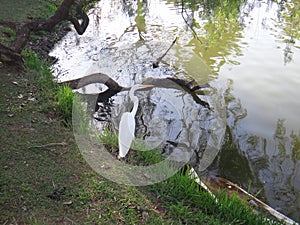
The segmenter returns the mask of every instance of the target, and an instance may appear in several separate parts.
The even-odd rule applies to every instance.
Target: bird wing
[[[134,137],[135,127],[135,121],[134,117],[131,113],[127,112],[125,112],[122,116],[119,125],[119,133],[118,137],[119,151],[119,158],[121,157],[125,157],[128,152]]]

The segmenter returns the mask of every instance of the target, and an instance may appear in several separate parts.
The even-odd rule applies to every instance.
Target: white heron
[[[134,137],[135,129],[135,117],[138,107],[139,102],[138,98],[134,95],[134,92],[139,89],[141,89],[153,87],[153,85],[148,85],[139,84],[132,86],[132,87],[129,93],[129,96],[134,105],[133,106],[133,110],[132,108],[131,112],[127,112],[123,113],[119,125],[118,141],[119,151],[118,159],[122,158],[126,156],[129,150]]]

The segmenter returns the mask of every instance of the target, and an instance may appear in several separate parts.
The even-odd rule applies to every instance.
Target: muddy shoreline
[[[27,42],[27,47],[28,45],[29,49],[37,53],[41,58],[42,59],[47,61],[51,63],[51,64],[55,63],[57,59],[53,56],[49,56],[49,54],[54,47],[56,43],[60,41],[68,32],[72,31],[71,24],[69,23],[65,23],[57,26],[53,31],[48,33],[47,35],[39,36],[36,40]]]

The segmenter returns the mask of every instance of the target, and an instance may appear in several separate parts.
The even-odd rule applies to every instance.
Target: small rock
[[[34,101],[37,100],[33,97],[28,97],[28,101]]]
[[[142,219],[145,220],[149,217],[149,213],[145,211],[143,211],[142,214]]]

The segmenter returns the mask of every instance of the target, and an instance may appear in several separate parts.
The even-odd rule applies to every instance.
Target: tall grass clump
[[[45,3],[47,7],[48,8],[47,13],[45,13],[44,17],[46,18],[50,16],[54,15],[55,11],[56,13],[57,8],[58,7],[54,4],[50,2],[47,2]]]
[[[58,88],[57,95],[57,106],[60,114],[64,122],[67,126],[71,127],[72,121],[72,112],[74,97],[74,95],[71,88],[67,86],[63,85]]]
[[[28,76],[31,84],[38,88],[38,95],[40,101],[46,103],[50,101],[48,100],[54,100],[57,91],[59,86],[55,81],[54,83],[54,76],[51,71],[50,68],[50,64],[47,62],[39,58],[38,54],[30,50],[26,49],[22,51],[22,54],[24,58],[24,62],[25,66],[27,69]]]
[[[72,118],[72,110],[74,95],[71,88],[63,85],[60,85],[54,81],[54,76],[51,71],[49,63],[39,58],[38,54],[30,50],[26,49],[21,52],[24,58],[24,64],[27,69],[27,73],[30,80],[29,84],[30,84],[36,95],[37,101],[42,112],[56,112],[62,117],[63,121],[67,126],[71,126]]]
[[[112,131],[108,126],[105,126],[103,132],[99,134],[99,138],[100,140],[107,148],[112,149],[118,149],[118,137],[116,131]]]
[[[134,139],[130,151],[134,153],[133,154],[129,154],[125,157],[127,157],[127,161],[131,163],[132,164],[140,165],[140,166],[144,165],[148,165],[155,164],[160,162],[164,159],[160,152],[158,150],[154,149],[149,149],[143,144],[142,140],[138,139]],[[116,152],[118,148],[118,135],[116,131],[112,129],[108,126],[106,126],[103,131],[103,132],[99,134],[99,139],[103,145],[104,144],[111,152]]]
[[[26,67],[27,68],[33,71],[40,72],[44,71],[43,72],[47,71],[51,73],[50,69],[49,68],[50,65],[45,61],[41,60],[38,55],[38,54],[26,48],[22,51],[22,55],[24,58],[24,63]],[[52,73],[51,75],[53,76]]]

